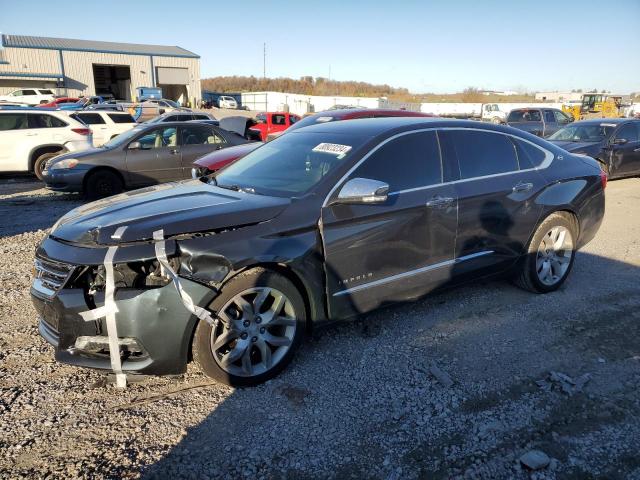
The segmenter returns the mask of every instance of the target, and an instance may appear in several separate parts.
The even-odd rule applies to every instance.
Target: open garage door
[[[188,68],[157,67],[156,71],[156,75],[158,87],[162,89],[163,97],[172,100],[179,102],[182,105],[186,105],[188,101],[188,86],[190,81]]]
[[[127,101],[131,100],[131,75],[129,66],[115,65],[93,64],[94,81],[96,94],[108,98],[122,99]]]

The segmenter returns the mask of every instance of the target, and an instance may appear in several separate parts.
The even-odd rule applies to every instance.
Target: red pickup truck
[[[258,123],[249,129],[259,134],[262,141],[266,140],[269,134],[277,132],[282,132],[301,119],[300,116],[286,112],[268,112],[264,113],[260,113],[255,116]]]

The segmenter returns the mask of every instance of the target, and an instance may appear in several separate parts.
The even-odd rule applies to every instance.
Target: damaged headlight
[[[143,289],[163,287],[171,282],[171,278],[165,273],[158,260],[153,260],[115,264],[113,265],[114,277],[114,284],[116,288],[134,288]],[[106,284],[106,270],[103,264],[92,268],[88,273],[88,277],[89,294],[93,294],[104,289]],[[177,273],[180,268],[178,258],[170,258],[169,262],[173,270]]]

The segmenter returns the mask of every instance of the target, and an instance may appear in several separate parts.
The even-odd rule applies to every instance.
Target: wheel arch
[[[34,168],[36,160],[42,155],[48,153],[55,153],[60,152],[61,154],[68,152],[65,146],[60,144],[46,144],[44,145],[39,145],[31,150],[29,154],[29,162],[28,169],[32,172]]]
[[[580,236],[581,226],[579,217],[576,211],[571,206],[563,205],[556,208],[548,210],[541,215],[530,235],[527,242],[527,246],[530,244],[533,238],[541,224],[549,217],[554,214],[564,214],[570,216],[575,223],[577,231],[577,235],[576,242],[577,243]]]
[[[86,172],[84,176],[82,185],[85,192],[88,179],[93,175],[102,171],[109,171],[116,174],[120,179],[123,183],[123,186],[126,186],[126,183],[124,177],[121,172],[117,169],[110,166],[101,165],[97,165]]]

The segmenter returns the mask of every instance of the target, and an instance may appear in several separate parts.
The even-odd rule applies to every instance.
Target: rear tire
[[[39,156],[34,163],[33,170],[34,174],[39,180],[43,180],[43,171],[46,164],[48,160],[52,158],[61,154],[61,152],[50,152]]]
[[[521,288],[536,293],[547,293],[557,290],[564,282],[570,273],[575,257],[576,246],[578,237],[578,226],[574,215],[564,212],[550,214],[538,227],[529,244],[525,258],[521,262],[520,271],[514,279],[514,283]]]
[[[90,200],[95,200],[118,194],[124,190],[123,181],[116,173],[108,170],[100,170],[90,174],[85,183],[84,196]]]
[[[216,312],[221,321],[216,328],[204,321],[199,322],[193,340],[193,357],[207,376],[231,386],[253,386],[264,382],[274,377],[289,364],[304,335],[306,317],[304,301],[298,289],[284,276],[263,268],[255,268],[242,273],[228,281],[222,288],[220,293],[209,306],[209,310]]]

